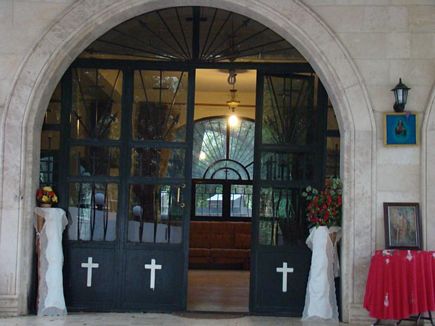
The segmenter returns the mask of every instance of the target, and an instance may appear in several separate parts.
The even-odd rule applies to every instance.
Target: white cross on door
[[[288,262],[283,262],[283,266],[282,267],[278,267],[276,268],[276,272],[281,273],[283,273],[282,278],[282,292],[287,292],[287,274],[289,273],[293,273],[294,271],[294,269],[292,268],[288,268],[287,263]]]
[[[92,269],[95,268],[99,268],[99,264],[97,263],[93,263],[93,257],[88,257],[88,262],[86,263],[81,263],[81,267],[83,268],[87,268],[87,287],[91,287],[92,285]]]
[[[162,265],[156,265],[156,263],[155,259],[151,259],[151,264],[145,264],[145,269],[150,269],[150,290],[151,288],[154,292],[155,286],[155,272],[156,270],[160,270],[162,269]]]

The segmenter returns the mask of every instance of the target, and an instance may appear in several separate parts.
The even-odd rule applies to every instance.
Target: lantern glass
[[[406,105],[407,101],[408,89],[404,89],[403,92],[403,105]]]
[[[403,104],[403,89],[397,89],[396,92],[396,102],[399,104]]]

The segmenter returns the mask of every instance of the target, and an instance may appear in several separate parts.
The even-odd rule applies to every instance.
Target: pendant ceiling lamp
[[[230,127],[232,127],[238,124],[239,120],[236,114],[235,115],[235,110],[241,102],[237,100],[237,89],[235,88],[237,72],[236,74],[235,70],[230,70],[229,73],[228,80],[227,78],[228,83],[231,87],[230,92],[230,98],[231,99],[226,102],[230,110],[230,115],[228,120]]]

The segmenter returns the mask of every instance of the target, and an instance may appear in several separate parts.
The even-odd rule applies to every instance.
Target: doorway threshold
[[[248,313],[235,312],[231,312],[203,311],[188,311],[184,312],[174,313],[174,315],[185,318],[192,319],[233,319],[242,318],[249,315]]]

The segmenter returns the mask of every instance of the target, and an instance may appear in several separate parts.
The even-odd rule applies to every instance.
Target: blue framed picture
[[[417,132],[417,118],[416,113],[404,112],[402,113],[385,113],[384,120],[384,145],[418,145]]]

